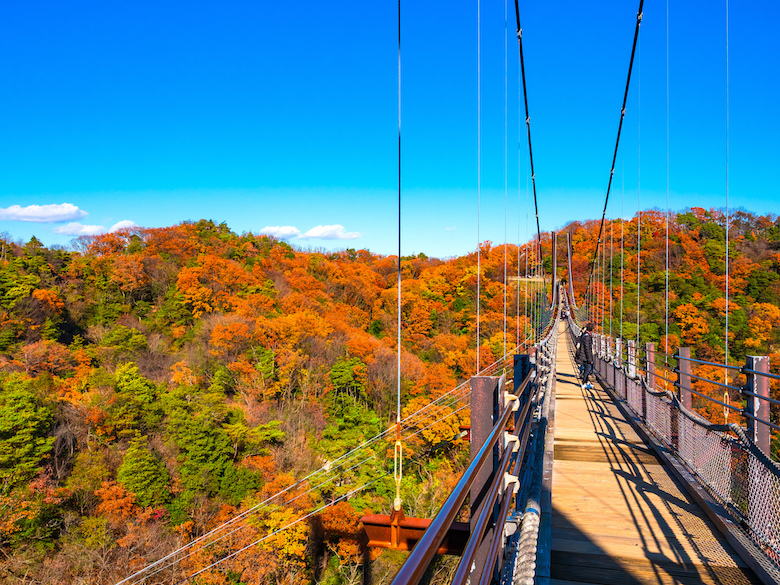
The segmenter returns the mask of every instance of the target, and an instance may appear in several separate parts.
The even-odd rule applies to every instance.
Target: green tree
[[[130,362],[121,365],[117,368],[114,380],[116,394],[112,402],[107,408],[109,419],[119,437],[132,437],[138,431],[151,431],[160,423],[163,417],[162,409],[159,400],[159,391],[156,385],[141,375],[135,363]]]
[[[117,480],[128,490],[135,494],[137,503],[144,507],[166,504],[170,499],[170,476],[162,461],[149,450],[146,437],[136,437],[131,443],[117,472]]]
[[[41,463],[51,450],[55,438],[46,436],[50,430],[52,419],[52,409],[40,401],[31,390],[31,382],[24,380],[16,374],[1,381],[0,406],[0,493],[6,494],[12,489],[29,481],[37,472]]]
[[[258,474],[234,464],[233,459],[237,449],[235,441],[243,442],[252,434],[249,429],[245,434],[236,424],[222,402],[222,409],[218,403],[219,395],[207,393],[196,396],[189,395],[186,388],[177,388],[163,396],[167,416],[167,432],[169,439],[179,450],[178,458],[179,462],[178,472],[184,492],[178,499],[177,506],[182,507],[181,502],[193,502],[195,493],[211,496],[219,495],[231,503],[238,503],[248,494],[259,489],[262,483]]]
[[[111,331],[103,340],[103,345],[112,347],[119,351],[128,353],[141,350],[147,348],[147,338],[138,330],[118,324],[113,327]]]

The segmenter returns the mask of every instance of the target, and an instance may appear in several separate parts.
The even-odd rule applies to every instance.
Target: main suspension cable
[[[594,263],[599,251],[609,197],[614,174],[614,170],[619,146],[622,128],[626,110],[626,105],[629,91],[633,65],[639,36],[640,26],[643,14],[643,4],[644,0],[640,0],[636,19],[636,23],[626,83],[624,93],[619,124],[612,162],[610,174],[600,226],[597,241],[597,246],[592,263]],[[588,284],[586,290],[590,290],[593,273],[591,269]]]
[[[526,77],[524,63],[524,54],[522,38],[522,31],[519,10],[519,0],[515,0],[515,6],[518,42],[524,102],[529,154],[531,178],[533,193],[538,245],[541,254],[541,233],[539,221],[537,193],[536,186],[532,146],[529,109],[528,102]]]

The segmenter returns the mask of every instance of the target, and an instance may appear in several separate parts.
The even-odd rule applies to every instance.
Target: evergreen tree
[[[170,476],[162,461],[149,450],[146,437],[136,437],[131,443],[117,472],[117,479],[125,488],[135,494],[137,503],[141,506],[145,507],[164,504],[170,501]]]

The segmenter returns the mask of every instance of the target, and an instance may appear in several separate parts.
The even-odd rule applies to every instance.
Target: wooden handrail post
[[[471,377],[471,458],[473,459],[480,450],[491,433],[499,416],[503,391],[502,384],[503,378],[483,376]],[[500,461],[500,442],[496,442],[493,448],[492,458],[478,471],[469,492],[471,516],[470,521],[470,530],[474,531],[474,524],[477,519],[477,510],[486,495]],[[488,553],[489,545],[495,528],[491,525],[486,532],[486,538],[475,554],[474,562],[479,571],[483,566]]]
[[[769,398],[769,377],[746,371],[747,383],[744,389],[756,395],[746,394],[742,395],[746,400],[745,413],[761,419],[770,420],[770,403],[765,399]],[[770,427],[748,416],[746,421],[749,437],[756,445],[760,449],[768,456],[770,455]],[[746,369],[762,373],[769,373],[769,356],[746,356]]]
[[[677,361],[677,379],[676,383],[677,389],[677,397],[680,403],[681,407],[689,411],[692,410],[691,375],[691,360],[683,358],[690,358],[690,347],[679,347],[674,356]],[[671,413],[671,425],[672,443],[675,449],[679,451],[680,445],[680,419],[684,416],[676,410]]]
[[[691,390],[692,386],[690,352],[690,347],[679,347],[675,356],[678,362],[677,367],[678,373],[677,378],[678,394],[678,398],[683,407],[689,410],[692,410],[692,395]]]
[[[655,392],[656,390],[656,373],[655,352],[656,348],[654,342],[646,342],[646,362],[647,382],[647,386],[650,391]],[[642,419],[646,421],[647,413],[647,393],[642,391]]]

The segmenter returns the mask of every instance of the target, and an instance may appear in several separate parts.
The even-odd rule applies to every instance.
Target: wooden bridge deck
[[[561,325],[558,344],[552,494],[552,541],[550,581],[551,585],[596,584],[735,584],[760,583],[699,508],[635,432],[606,392],[594,381],[594,390],[583,390],[576,376],[569,335]]]

